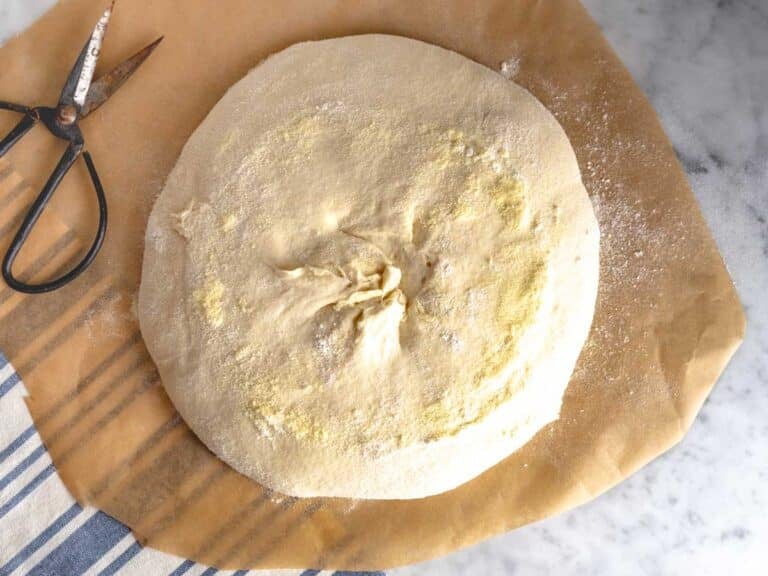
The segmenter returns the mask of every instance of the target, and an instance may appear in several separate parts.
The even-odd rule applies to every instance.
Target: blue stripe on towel
[[[115,574],[126,564],[142,550],[142,546],[137,542],[135,542],[123,552],[105,568],[100,572],[98,576],[112,576]]]
[[[2,478],[0,478],[0,491],[1,491],[26,470],[42,456],[46,453],[45,445],[40,445],[7,474]]]
[[[0,519],[2,518],[22,501],[50,476],[56,471],[52,462],[25,486],[13,497],[0,507]]]
[[[20,380],[18,374],[14,372],[0,385],[0,399],[11,390]]]
[[[174,571],[169,574],[169,576],[181,576],[191,569],[195,564],[195,562],[188,560],[183,561]]]
[[[130,531],[126,526],[102,512],[97,512],[29,572],[26,576],[44,576],[63,574],[72,575],[81,574],[96,562],[107,552],[113,548]]]
[[[36,430],[33,423],[18,436],[4,449],[0,453],[0,464],[4,461],[14,452],[19,448],[31,437],[35,434]]]
[[[52,538],[58,533],[73,519],[83,511],[79,504],[75,503],[57,518],[44,530],[4,565],[0,569],[0,576],[6,576],[12,573],[17,567],[23,563],[33,554],[42,547]]]

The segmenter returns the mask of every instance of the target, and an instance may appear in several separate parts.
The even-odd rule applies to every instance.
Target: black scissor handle
[[[53,291],[67,284],[79,276],[94,260],[104,241],[107,224],[107,207],[105,194],[90,154],[82,151],[82,144],[70,143],[58,164],[25,216],[3,259],[2,266],[2,275],[9,287],[22,293],[35,294]],[[99,211],[99,224],[93,243],[81,261],[65,274],[53,280],[39,284],[27,284],[13,277],[12,268],[15,260],[53,194],[61,182],[81,153],[84,159],[97,196]],[[0,148],[0,157],[5,152]],[[1,144],[10,138],[12,133]]]
[[[37,117],[32,110],[21,107],[16,105],[0,102],[0,109],[12,110],[13,111],[23,113],[24,115],[20,122],[9,132],[7,136],[0,141],[0,157],[4,156],[31,128],[35,126],[38,121]]]

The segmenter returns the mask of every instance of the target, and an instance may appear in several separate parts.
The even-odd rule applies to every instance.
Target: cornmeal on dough
[[[598,285],[598,228],[569,140],[553,116],[528,92],[495,72],[448,50],[403,37],[364,35],[294,45],[263,62],[229,90],[190,138],[153,209],[148,225],[139,306],[141,329],[169,396],[187,423],[211,450],[240,472],[279,492],[301,497],[418,498],[449,490],[471,479],[521,447],[542,427],[558,418],[562,396],[591,325]]]

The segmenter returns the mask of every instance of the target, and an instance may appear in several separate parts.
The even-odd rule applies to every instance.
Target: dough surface
[[[524,445],[541,427],[558,418],[562,397],[591,324],[598,285],[598,228],[571,146],[558,122],[531,94],[493,71],[445,49],[399,36],[366,35],[296,44],[264,61],[230,89],[189,139],[149,218],[138,313],[144,338],[173,404],[203,442],[232,467],[279,492],[301,497],[418,498],[449,490],[471,479]]]

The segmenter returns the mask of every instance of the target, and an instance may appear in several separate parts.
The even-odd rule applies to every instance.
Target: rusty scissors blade
[[[162,41],[163,37],[159,38],[107,73],[99,77],[91,86],[84,104],[80,112],[80,118],[84,118],[104,104],[133,74],[138,68],[151,54]]]
[[[106,198],[92,158],[85,148],[84,140],[77,121],[87,116],[107,101],[141,65],[162,41],[162,36],[95,81],[93,79],[107,27],[114,9],[115,0],[102,15],[80,53],[66,80],[56,107],[31,107],[0,101],[0,109],[24,114],[23,118],[0,143],[0,157],[4,156],[39,121],[56,137],[69,143],[67,148],[55,169],[27,212],[2,261],[2,276],[13,290],[33,294],[53,291],[69,283],[77,277],[93,262],[103,243],[107,224],[107,211]],[[99,222],[97,232],[92,244],[80,262],[63,275],[53,280],[38,284],[28,284],[17,279],[12,272],[13,264],[48,202],[66,174],[82,154],[97,196],[99,211]]]

